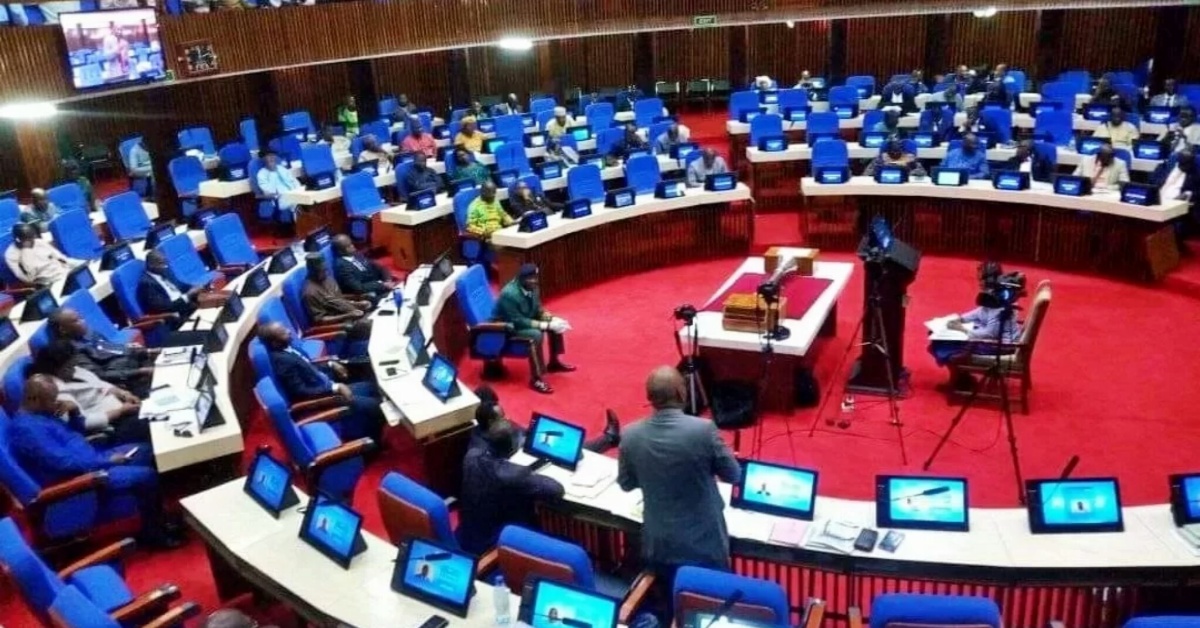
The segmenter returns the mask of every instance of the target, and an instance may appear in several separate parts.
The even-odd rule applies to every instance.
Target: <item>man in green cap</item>
[[[517,277],[506,284],[499,295],[493,316],[494,321],[507,323],[518,337],[530,343],[531,388],[546,395],[553,392],[552,387],[542,379],[543,372],[571,372],[577,368],[561,361],[560,356],[565,351],[563,334],[572,328],[565,319],[554,316],[543,308],[539,292],[538,267],[532,263],[525,263],[520,268]],[[543,336],[549,334],[550,358],[548,366],[543,369]]]

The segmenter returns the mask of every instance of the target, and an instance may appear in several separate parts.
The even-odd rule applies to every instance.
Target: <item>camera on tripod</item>
[[[981,290],[976,300],[978,306],[997,309],[1013,307],[1020,298],[1026,295],[1026,278],[1024,274],[1018,271],[988,275],[983,276]]]
[[[674,319],[681,321],[686,325],[692,325],[699,311],[692,304],[683,304],[674,309]]]

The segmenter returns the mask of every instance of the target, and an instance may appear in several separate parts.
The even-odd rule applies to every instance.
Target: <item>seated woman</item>
[[[84,433],[107,433],[110,437],[110,444],[118,444],[148,442],[150,438],[148,422],[139,420],[140,399],[128,391],[106,382],[90,371],[79,367],[77,350],[69,340],[59,338],[52,341],[37,353],[27,375],[43,375],[51,378],[57,386],[58,394],[57,400],[64,419],[75,429]]]
[[[562,210],[562,205],[549,200],[541,192],[536,192],[523,180],[518,180],[509,190],[509,203],[508,212],[514,219],[518,219],[527,213],[535,211],[541,211],[548,214]]]
[[[1021,329],[1014,312],[1008,312],[1008,318],[1002,322],[1006,311],[991,296],[999,286],[998,280],[1003,273],[1001,265],[996,262],[984,262],[979,268],[980,295],[977,299],[977,307],[950,320],[946,326],[948,330],[965,332],[966,336],[964,340],[932,340],[928,349],[939,366],[947,366],[967,359],[974,355],[1011,354],[1015,350],[1010,347],[999,347],[994,343],[1014,344],[1021,338]],[[964,377],[951,383],[956,390],[969,391],[974,383],[964,372]]]

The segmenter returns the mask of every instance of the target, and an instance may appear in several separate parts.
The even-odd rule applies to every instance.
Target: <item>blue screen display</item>
[[[863,139],[861,144],[866,147],[877,148],[883,145],[887,137],[886,133],[881,133],[869,132],[863,135]]]
[[[889,516],[894,521],[948,523],[964,523],[967,517],[966,484],[963,480],[940,478],[889,478],[887,483],[888,507]]]
[[[1019,177],[1014,175],[1002,175],[996,178],[996,187],[1001,189],[1010,190],[1016,190],[1020,189],[1020,184],[1021,182]]]
[[[403,579],[403,584],[408,587],[457,606],[466,604],[472,583],[474,572],[474,561],[468,556],[447,551],[418,539],[412,539],[410,543]]]
[[[717,191],[732,190],[735,186],[735,180],[732,173],[724,173],[718,174],[709,175],[708,179],[711,189]]]
[[[534,628],[614,628],[616,624],[616,600],[566,587],[543,579],[537,585],[530,624]]]
[[[412,198],[415,202],[416,207],[420,209],[426,209],[433,206],[435,199],[432,192],[422,192],[415,194]]]
[[[543,180],[557,178],[562,176],[562,169],[561,164],[555,162],[544,164],[541,169],[541,177]]]
[[[844,172],[839,169],[825,169],[820,172],[820,180],[824,183],[842,183],[844,180]]]
[[[306,518],[307,527],[305,531],[306,540],[323,546],[338,556],[347,557],[351,554],[361,523],[361,516],[341,504],[321,498],[308,506],[313,510]]]
[[[1078,179],[1073,179],[1063,178],[1059,177],[1055,182],[1056,193],[1076,196],[1082,193],[1082,182]]]
[[[936,185],[945,186],[956,186],[960,185],[962,177],[962,173],[958,171],[950,170],[939,171],[936,176],[934,181]]]
[[[1149,204],[1149,193],[1146,188],[1131,186],[1127,186],[1122,189],[1121,196],[1121,201],[1126,203],[1142,205]]]
[[[545,458],[554,462],[570,466],[576,464],[581,454],[585,431],[580,428],[549,416],[535,413],[526,442],[530,454]]]
[[[19,338],[11,319],[5,318],[0,320],[0,349],[6,348]]]
[[[785,140],[781,138],[773,138],[765,141],[764,150],[771,151],[783,151],[786,147]]]
[[[615,197],[615,204],[619,207],[626,206],[632,204],[634,200],[632,195],[628,192],[620,192]]]
[[[1041,508],[1043,520],[1048,527],[1111,524],[1118,522],[1120,518],[1120,507],[1115,480],[1067,480],[1040,482]]]
[[[290,485],[290,470],[269,455],[261,454],[255,458],[254,464],[250,472],[250,479],[249,488],[255,497],[272,509],[278,510],[286,492]]]
[[[1185,504],[1185,510],[1188,518],[1200,518],[1200,476],[1190,476],[1183,479],[1181,486],[1182,493]]]
[[[575,140],[580,141],[590,139],[590,132],[589,128],[585,127],[575,127],[571,129],[571,135]]]
[[[456,381],[457,374],[453,365],[440,355],[435,355],[422,381],[426,387],[443,401],[447,399]]]
[[[410,364],[415,364],[422,350],[424,349],[426,340],[424,334],[418,325],[412,329],[409,338],[409,342],[406,348],[406,356]]]
[[[932,147],[935,139],[931,133],[917,133],[912,136],[912,138],[918,147]]]
[[[1155,140],[1150,142],[1136,142],[1134,151],[1136,158],[1157,160],[1162,158],[1162,146]]]
[[[746,463],[741,486],[741,498],[744,502],[777,508],[806,516],[812,513],[816,488],[816,473],[808,470],[782,467],[750,461]]]
[[[879,181],[882,183],[891,183],[893,184],[902,182],[902,172],[897,169],[888,168],[879,170]]]
[[[1107,121],[1111,114],[1111,108],[1107,105],[1099,105],[1097,106],[1088,106],[1085,112],[1085,119],[1099,121]]]
[[[801,108],[799,109],[788,109],[786,113],[786,118],[792,122],[803,122],[807,120],[808,110]]]
[[[528,136],[529,138],[529,145],[532,147],[540,147],[545,145],[545,136],[541,134],[532,134]]]
[[[854,117],[855,112],[854,108],[850,107],[834,106],[833,110],[836,116],[841,119],[849,119]]]
[[[1078,152],[1083,155],[1091,155],[1096,153],[1105,142],[1101,139],[1089,138],[1084,138],[1079,141],[1078,148]]]
[[[133,254],[130,247],[127,245],[122,245],[112,251],[112,258],[117,266],[133,259]]]

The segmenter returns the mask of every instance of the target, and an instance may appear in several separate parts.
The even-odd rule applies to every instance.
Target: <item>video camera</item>
[[[1004,273],[998,263],[989,262],[981,265],[980,276],[981,288],[976,300],[977,306],[991,308],[1012,308],[1020,298],[1026,295],[1026,287],[1027,281],[1025,275],[1018,271]]]

